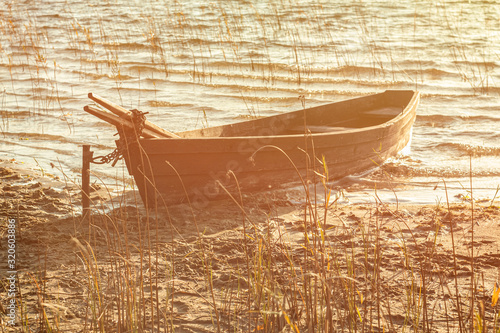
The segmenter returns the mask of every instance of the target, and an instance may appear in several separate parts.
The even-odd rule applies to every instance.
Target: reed
[[[228,277],[225,284],[216,279],[221,261],[217,256],[219,250],[203,229],[197,230],[196,241],[186,241],[167,213],[167,218],[153,206],[152,212],[142,210],[138,199],[124,200],[110,208],[94,200],[94,217],[87,223],[79,220],[74,210],[75,280],[81,282],[86,313],[83,331],[175,331],[183,324],[181,295],[186,294],[201,299],[209,314],[213,330],[255,332],[302,331],[431,331],[437,327],[438,307],[444,308],[447,331],[499,331],[498,285],[492,290],[490,304],[478,293],[480,274],[474,266],[473,246],[470,258],[471,277],[469,294],[462,293],[457,252],[460,236],[451,217],[453,211],[447,198],[448,221],[436,209],[429,232],[426,252],[397,206],[394,211],[378,197],[362,218],[341,216],[337,196],[329,186],[326,164],[319,156],[312,167],[310,180],[318,187],[314,190],[304,181],[303,209],[292,225],[281,220],[274,211],[263,220],[255,221],[242,195],[230,198],[241,214],[240,247],[234,251],[239,263],[224,263]],[[449,56],[458,74],[474,93],[488,94],[494,86],[490,48],[471,49],[465,23],[446,6],[415,7],[414,24],[401,28],[415,38],[395,45],[379,37],[394,28],[381,20],[372,19],[363,1],[358,1],[353,17],[359,28],[345,40],[341,23],[351,9],[342,8],[332,17],[320,3],[313,1],[298,14],[295,3],[283,1],[263,8],[254,3],[249,11],[238,3],[210,3],[200,9],[218,21],[214,26],[202,28],[187,4],[178,2],[162,8],[167,14],[160,17],[148,1],[140,19],[124,23],[105,20],[105,15],[95,14],[82,21],[67,6],[68,20],[61,19],[68,51],[77,60],[68,66],[47,50],[57,50],[58,40],[38,24],[37,16],[17,10],[15,2],[0,15],[0,26],[6,43],[19,46],[23,54],[6,54],[4,42],[0,46],[9,69],[11,88],[3,88],[15,97],[18,110],[22,107],[17,95],[23,89],[22,76],[29,75],[33,113],[60,111],[70,131],[75,126],[61,99],[69,97],[67,77],[77,76],[84,87],[103,79],[103,86],[113,86],[121,98],[139,81],[141,93],[148,88],[137,69],[136,54],[147,53],[156,101],[168,98],[160,89],[172,82],[190,83],[197,89],[225,88],[228,94],[239,100],[250,116],[259,116],[273,90],[296,96],[302,90],[315,96],[335,96],[336,92],[322,87],[317,92],[311,83],[335,84],[345,79],[364,85],[368,79],[389,80],[389,85],[433,81],[424,72],[424,64],[420,61],[417,69],[408,68],[400,59],[422,59],[419,39],[425,20],[433,21],[436,31],[443,28],[438,22],[444,16],[446,32],[455,37]],[[23,296],[19,305],[23,331],[61,331],[62,317],[56,309],[63,305],[43,306],[49,291],[40,275],[32,274],[20,288]],[[448,273],[433,271],[439,256],[439,236],[449,224],[454,259]],[[401,265],[399,275],[385,277],[390,242],[397,243]],[[191,276],[197,284],[189,284],[177,277],[191,265],[199,270]],[[41,302],[34,317],[27,293],[34,293]],[[402,286],[405,295],[398,302],[388,299],[396,286]],[[200,127],[208,126],[209,113],[199,107]],[[475,208],[470,184],[471,230],[473,236]],[[126,29],[140,30],[145,39],[136,41]],[[196,211],[189,211],[189,223],[199,224]],[[387,227],[396,230],[396,239],[387,240]],[[387,225],[386,216],[397,217],[398,225]],[[2,133],[7,129],[9,119],[2,114]],[[20,22],[18,12],[29,19]],[[312,142],[308,154],[314,157]]]
[[[130,87],[136,77],[134,54],[150,53],[149,69],[166,83],[178,80],[202,86],[225,84],[224,77],[234,81],[228,86],[234,96],[246,96],[247,91],[254,88],[256,78],[263,91],[257,95],[264,102],[267,94],[275,90],[288,89],[295,93],[315,82],[337,82],[346,78],[362,84],[372,79],[392,85],[404,83],[419,84],[434,79],[426,74],[422,63],[421,36],[423,30],[447,34],[455,41],[447,57],[465,82],[469,83],[474,93],[489,93],[494,77],[492,52],[488,47],[472,49],[463,15],[447,5],[415,4],[413,23],[401,27],[403,35],[413,36],[413,40],[391,41],[398,36],[385,20],[379,19],[364,1],[358,1],[351,10],[343,7],[335,8],[334,20],[329,12],[334,9],[314,1],[306,9],[290,1],[271,5],[269,12],[258,4],[249,9],[238,3],[217,3],[198,8],[205,14],[215,18],[219,24],[204,28],[198,24],[190,6],[178,3],[168,6],[146,1],[137,19],[127,23],[105,19],[97,10],[83,20],[67,6],[68,17],[60,20],[66,32],[62,41],[53,37],[50,32],[40,27],[36,16],[28,15],[28,23],[23,25],[16,11],[18,5],[14,4],[1,16],[1,27],[12,44],[20,45],[26,52],[22,55],[11,55],[12,85],[11,91],[16,95],[18,80],[15,76],[28,68],[32,80],[33,110],[48,110],[53,108],[52,100],[61,101],[59,77],[64,77],[72,70],[77,71],[85,85],[94,83],[96,78],[105,78],[105,86],[112,82],[120,97],[124,87]],[[62,43],[66,43],[69,53],[79,59],[80,68],[61,67],[57,54],[47,52]],[[344,29],[343,21],[349,15],[358,27],[347,44],[343,34],[335,33]],[[486,38],[494,40],[493,26],[487,6],[482,6],[480,16],[484,20]],[[419,68],[410,68],[399,61],[410,57],[419,63]],[[139,30],[145,39],[130,41],[131,30]],[[191,57],[190,64],[183,60],[187,56]],[[321,94],[332,94],[326,88]]]
[[[80,301],[83,305],[82,329],[87,332],[126,331],[170,332],[187,325],[182,319],[185,294],[199,299],[197,307],[210,318],[211,324],[206,324],[216,331],[269,332],[288,330],[292,332],[313,331],[319,332],[342,331],[363,332],[372,330],[429,332],[445,328],[449,331],[498,331],[498,286],[486,291],[484,276],[478,266],[470,270],[470,283],[475,289],[465,294],[458,250],[453,207],[447,199],[444,206],[438,201],[427,225],[411,226],[411,217],[385,203],[375,194],[373,205],[367,206],[363,216],[348,215],[339,205],[328,180],[328,167],[322,159],[311,165],[310,179],[303,178],[304,196],[302,207],[292,220],[284,220],[270,201],[267,216],[258,218],[245,207],[250,204],[241,193],[222,188],[241,216],[241,226],[232,231],[237,241],[231,251],[232,260],[223,260],[228,245],[220,242],[205,230],[198,217],[202,212],[186,207],[181,214],[172,212],[176,207],[151,207],[144,211],[136,198],[106,205],[93,199],[93,213],[89,222],[79,221],[76,213],[72,238],[75,254],[73,279],[80,285]],[[29,274],[18,287],[22,296],[18,305],[24,330],[64,331],[67,312],[82,312],[59,302],[56,291],[47,284],[52,271],[41,257],[40,272]],[[445,263],[440,258],[447,255],[439,250],[444,228],[449,228],[453,254]],[[189,241],[172,219],[187,218],[198,230]],[[102,184],[109,196],[111,191],[97,174],[93,174]],[[34,305],[31,295],[36,295],[37,300]],[[312,140],[308,145],[312,151],[314,146]],[[397,269],[387,265],[398,264]]]

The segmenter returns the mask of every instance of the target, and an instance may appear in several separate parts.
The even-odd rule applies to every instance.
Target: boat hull
[[[134,178],[144,203],[148,206],[187,202],[199,207],[207,204],[210,200],[231,195],[238,197],[240,191],[244,193],[281,187],[285,184],[308,182],[332,181],[376,167],[403,149],[409,142],[419,100],[419,93],[412,91],[387,91],[383,93],[242,123],[195,131],[179,133],[181,139],[140,139],[128,145],[124,155],[129,172]]]

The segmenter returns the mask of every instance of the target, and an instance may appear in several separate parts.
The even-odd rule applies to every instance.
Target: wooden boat
[[[124,157],[129,173],[133,176],[145,205],[151,207],[159,203],[188,202],[202,208],[211,199],[232,195],[239,199],[239,191],[246,193],[252,191],[279,187],[290,183],[332,181],[376,167],[388,158],[395,155],[409,144],[420,92],[403,90],[390,90],[381,93],[248,121],[227,125],[182,132],[174,134],[143,123],[139,131],[134,127],[130,112],[121,108],[120,112],[112,109],[120,107],[93,95],[89,94],[92,99],[112,111],[117,111],[120,117],[105,120],[117,126],[120,136],[116,143]],[[87,106],[86,110],[104,119],[94,108]]]

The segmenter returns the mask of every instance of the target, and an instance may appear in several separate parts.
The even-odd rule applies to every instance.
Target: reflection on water
[[[423,94],[414,129],[410,159],[399,161],[398,167],[386,171],[411,183],[413,189],[428,190],[422,184],[439,178],[464,180],[469,174],[469,154],[473,154],[473,174],[493,192],[500,181],[500,89],[498,85],[500,78],[500,7],[492,2],[446,1],[394,2],[350,1],[226,1],[181,3],[174,1],[63,1],[51,0],[42,5],[31,1],[15,1],[0,9],[0,120],[2,158],[12,158],[46,168],[52,163],[59,165],[71,177],[77,178],[82,144],[92,144],[99,154],[113,150],[115,129],[84,112],[88,92],[93,92],[131,108],[149,111],[148,119],[171,131],[179,131],[234,122],[253,116],[264,116],[302,108],[297,96],[304,95],[308,106],[379,92],[388,89],[419,89]],[[95,167],[96,173],[108,180],[124,177],[124,168]],[[376,175],[363,176],[368,188]]]

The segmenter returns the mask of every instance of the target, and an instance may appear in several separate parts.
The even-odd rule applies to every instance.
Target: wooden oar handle
[[[124,119],[119,117],[115,115],[91,106],[85,106],[84,109],[87,112],[113,125],[119,129],[124,128],[130,130],[134,129],[133,123],[129,120]],[[161,138],[158,134],[151,131],[145,128],[142,132],[141,135],[146,138]]]
[[[131,121],[132,112],[99,96],[89,93],[88,97],[95,102],[100,105],[112,112],[119,117],[128,121]],[[144,124],[145,128],[149,130],[154,133],[158,134],[157,136],[161,138],[181,138],[175,134],[165,130],[154,124],[146,120]]]

